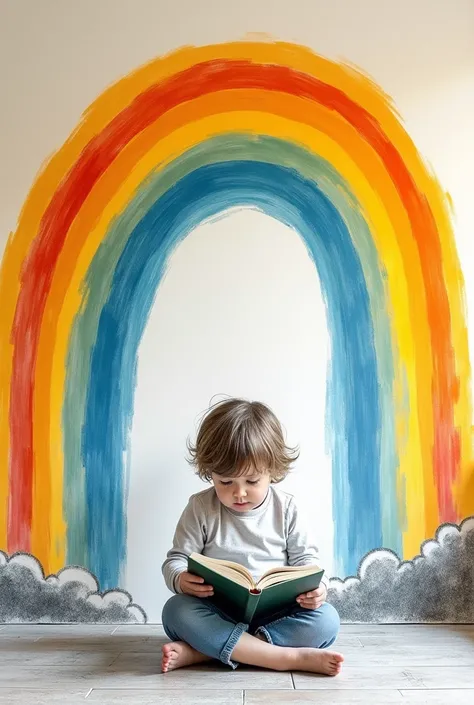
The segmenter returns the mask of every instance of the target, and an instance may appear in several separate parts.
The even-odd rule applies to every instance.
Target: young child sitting
[[[293,496],[273,486],[285,477],[296,454],[284,441],[281,425],[271,410],[262,403],[231,399],[214,405],[200,425],[195,446],[189,446],[191,461],[202,479],[212,482],[213,486],[191,497],[177,525],[172,546],[162,567],[166,584],[175,595],[165,604],[162,619],[165,632],[172,641],[162,648],[162,673],[214,658],[234,668],[241,663],[282,671],[297,670],[315,672],[333,676],[339,673],[344,658],[340,653],[324,650],[336,640],[340,622],[336,610],[326,602],[327,582],[324,578],[318,590],[298,596],[294,606],[268,621],[251,625],[234,622],[208,599],[213,595],[212,586],[203,584],[203,579],[187,572],[187,558],[193,552],[242,564],[257,578],[268,569],[284,565],[300,566],[318,563],[318,550],[309,538]]]

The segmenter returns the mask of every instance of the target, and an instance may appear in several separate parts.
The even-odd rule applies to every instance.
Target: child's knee
[[[336,609],[330,603],[324,603],[318,611],[318,620],[317,624],[318,628],[318,636],[320,635],[322,642],[322,647],[330,646],[336,639],[340,628],[340,618]]]
[[[164,605],[162,613],[162,623],[165,631],[170,637],[170,632],[174,632],[177,627],[188,620],[193,607],[193,599],[189,596],[181,594],[178,594],[171,597]]]

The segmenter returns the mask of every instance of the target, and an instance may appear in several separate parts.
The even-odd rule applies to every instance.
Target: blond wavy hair
[[[259,473],[269,472],[273,484],[282,481],[299,455],[298,449],[286,445],[281,424],[273,412],[263,403],[241,399],[226,399],[211,406],[200,424],[195,443],[187,442],[189,457],[188,461],[195,469],[197,475],[202,479],[211,482],[213,474],[228,477],[234,477],[252,471]]]

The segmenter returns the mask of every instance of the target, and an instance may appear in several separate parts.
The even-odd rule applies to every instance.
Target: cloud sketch
[[[28,553],[17,553],[9,557],[0,550],[0,623],[145,623],[147,619],[145,611],[139,606],[133,603],[131,595],[125,591],[117,589],[101,593],[95,576],[82,567],[66,567],[55,575],[45,576],[41,565],[38,560]]]
[[[474,623],[474,516],[466,519],[458,526],[454,524],[443,524],[438,528],[435,539],[424,542],[421,547],[420,554],[410,561],[402,561],[393,551],[382,549],[369,552],[361,561],[357,577],[351,577],[344,580],[333,578],[330,583],[328,601],[338,610],[343,622],[403,623],[411,622]]]

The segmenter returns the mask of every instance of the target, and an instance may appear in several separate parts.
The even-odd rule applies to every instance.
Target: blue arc
[[[101,313],[96,341],[93,349],[82,439],[82,448],[88,511],[87,538],[90,570],[97,576],[103,589],[118,586],[125,556],[126,532],[124,452],[127,448],[137,370],[137,350],[159,285],[171,252],[188,233],[205,220],[231,207],[251,207],[256,208],[296,230],[303,239],[318,271],[326,304],[332,352],[327,391],[328,407],[328,428],[332,442],[333,502],[336,559],[344,574],[355,574],[360,558],[382,542],[380,486],[380,407],[376,357],[368,294],[360,261],[345,223],[336,209],[314,182],[303,178],[293,169],[269,163],[238,160],[204,166],[185,176],[158,199],[134,229],[116,267],[108,299]],[[105,566],[102,559],[104,552],[110,558]]]

